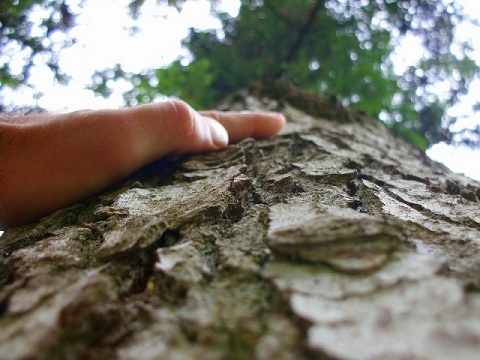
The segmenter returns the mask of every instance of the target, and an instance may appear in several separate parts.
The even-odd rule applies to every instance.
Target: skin
[[[286,119],[279,113],[243,112],[195,111],[183,101],[173,100],[167,102],[143,105],[130,108],[110,110],[85,110],[64,114],[42,114],[18,117],[0,117],[0,229],[26,224],[61,208],[86,198],[119,181],[145,165],[162,157],[215,151],[248,137],[261,138],[273,136],[282,130]]]

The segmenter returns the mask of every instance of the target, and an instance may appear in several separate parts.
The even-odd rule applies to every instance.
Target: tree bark
[[[282,110],[289,122],[284,132],[276,138],[254,141],[249,139],[218,152],[160,161],[139,172],[123,184],[85,202],[54,213],[35,224],[6,231],[0,240],[0,358],[5,359],[356,359],[477,359],[480,352],[480,183],[451,172],[391,134],[381,122],[278,82],[271,86],[258,86],[231,96],[220,109]]]

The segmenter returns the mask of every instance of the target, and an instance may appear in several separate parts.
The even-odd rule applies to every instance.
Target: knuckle
[[[170,100],[169,102],[172,109],[173,120],[172,122],[173,132],[178,136],[182,138],[189,139],[195,136],[197,129],[194,112],[192,108],[185,102],[181,100]]]

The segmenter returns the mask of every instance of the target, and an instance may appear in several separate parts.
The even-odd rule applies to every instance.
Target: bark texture
[[[334,103],[277,83],[274,87],[256,87],[230,97],[220,108],[225,109],[281,110],[288,118],[288,124],[281,136],[272,139],[243,141],[220,152],[168,160],[152,164],[123,185],[22,228],[8,230],[0,240],[0,358],[5,359],[349,359],[478,359],[480,348],[480,183],[453,173],[392,135],[378,120],[344,109]]]

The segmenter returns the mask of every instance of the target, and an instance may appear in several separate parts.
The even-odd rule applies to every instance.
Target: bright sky
[[[77,43],[61,52],[60,67],[73,79],[66,87],[56,84],[50,71],[46,71],[46,66],[39,66],[31,71],[30,83],[35,84],[34,90],[25,88],[9,95],[13,103],[35,105],[35,92],[41,91],[43,95],[38,101],[38,105],[50,111],[68,111],[85,108],[119,107],[123,105],[122,92],[130,87],[128,83],[116,84],[117,91],[108,99],[96,96],[91,91],[85,90],[85,84],[91,83],[91,77],[95,71],[113,67],[116,64],[121,64],[124,71],[139,72],[143,69],[166,66],[186,51],[181,49],[181,40],[188,35],[189,28],[206,29],[214,27],[221,28],[220,22],[209,15],[210,2],[203,0],[188,1],[183,7],[182,13],[178,13],[173,7],[157,6],[157,0],[147,0],[142,8],[142,15],[138,21],[132,20],[127,11],[128,0],[119,0],[114,2],[102,0],[92,1],[85,1],[85,6],[78,11],[79,15],[76,19],[77,26],[70,31]],[[239,6],[240,0],[225,0],[221,8],[235,15]],[[130,28],[136,25],[139,30],[134,36],[130,36]],[[77,4],[80,0],[70,0],[69,4]],[[72,5],[73,13],[78,8]]]
[[[85,108],[121,107],[123,102],[121,93],[130,86],[127,82],[116,84],[117,91],[108,99],[97,97],[90,91],[84,89],[85,85],[91,83],[91,77],[95,70],[112,67],[119,62],[126,71],[138,72],[147,68],[156,68],[167,65],[185,51],[181,49],[180,41],[187,35],[190,27],[205,29],[221,25],[209,15],[210,2],[202,0],[188,1],[180,15],[175,9],[156,5],[156,0],[147,0],[140,19],[135,23],[128,15],[126,9],[129,0],[110,1],[100,0],[94,1],[88,0],[77,18],[77,26],[71,32],[78,42],[71,47],[62,51],[60,62],[61,69],[71,76],[72,80],[67,87],[57,85],[50,72],[41,67],[32,70],[31,82],[35,84],[35,88],[11,93],[2,93],[17,104],[35,105],[35,93],[41,91],[44,95],[38,99],[38,105],[50,111],[69,111]],[[437,144],[427,152],[430,157],[444,163],[454,171],[463,173],[480,181],[480,151]],[[459,35],[462,39],[469,40],[476,49],[480,48],[480,37],[473,36],[479,29],[473,30],[466,25],[459,28]],[[480,2],[469,0],[458,0],[466,9],[467,14],[480,18]],[[398,68],[412,63],[415,41],[408,44],[410,51],[397,55]],[[466,117],[459,122],[460,127],[473,127],[480,123],[480,119],[478,115]],[[239,6],[240,0],[224,0],[223,8],[235,15]],[[462,108],[452,109],[452,113],[461,113],[466,106],[474,104],[479,99],[473,95],[464,99]],[[471,88],[471,94],[480,94],[480,81],[476,81]],[[129,36],[129,28],[134,25],[138,26],[139,32],[134,36]],[[476,60],[480,63],[480,49]]]

